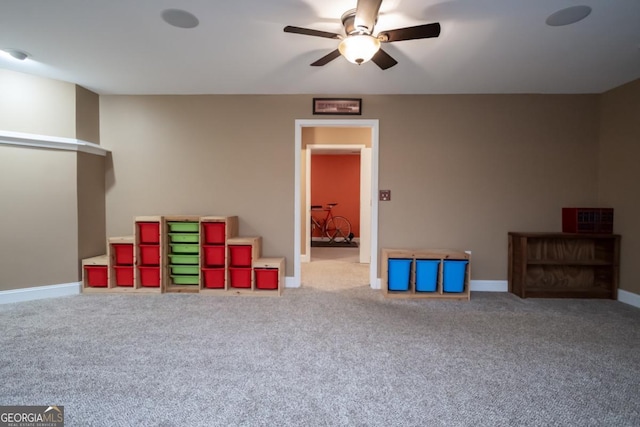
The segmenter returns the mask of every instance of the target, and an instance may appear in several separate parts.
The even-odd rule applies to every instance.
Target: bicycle
[[[311,205],[311,211],[325,211],[326,213],[325,218],[317,218],[311,215],[311,234],[313,237],[313,232],[317,227],[320,231],[320,232],[328,237],[330,242],[340,243],[346,241],[351,241],[353,235],[351,232],[351,225],[347,218],[340,216],[335,216],[332,214],[332,210],[338,203],[328,203],[325,208],[321,205]]]

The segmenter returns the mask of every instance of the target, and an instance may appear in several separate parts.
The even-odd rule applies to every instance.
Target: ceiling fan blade
[[[381,32],[378,36],[382,42],[391,42],[416,39],[430,38],[439,36],[441,28],[439,23],[432,23],[421,25],[391,30]]]
[[[318,60],[311,64],[309,65],[314,66],[323,66],[340,56],[340,53],[338,49],[336,49]]]
[[[299,34],[313,36],[328,38],[333,39],[338,39],[341,37],[339,34],[328,32],[310,29],[292,26],[287,26],[284,28],[284,32]]]
[[[371,60],[376,64],[383,70],[390,68],[397,64],[397,61],[384,51],[380,48],[377,53],[373,56]]]
[[[365,30],[370,34],[372,33],[378,17],[378,15],[382,0],[358,0],[357,4],[354,24],[355,28]]]

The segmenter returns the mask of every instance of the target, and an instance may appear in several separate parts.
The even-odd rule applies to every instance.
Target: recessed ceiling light
[[[29,54],[21,50],[12,48],[4,48],[6,49],[2,49],[2,51],[8,54],[15,59],[22,61],[26,59],[30,56]]]
[[[199,21],[197,17],[189,12],[179,9],[167,9],[162,12],[162,19],[167,23],[175,27],[188,29],[193,28],[199,25]]]
[[[550,15],[546,20],[546,24],[550,26],[563,26],[572,24],[580,21],[586,18],[592,11],[591,7],[587,6],[574,6],[568,8],[562,9]]]

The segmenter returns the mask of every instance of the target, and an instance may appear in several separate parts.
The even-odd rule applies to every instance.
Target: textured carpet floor
[[[211,297],[200,295],[84,295],[0,306],[0,405],[65,405],[66,426],[316,426],[321,425],[440,426],[640,426],[640,310],[615,301],[569,300],[522,300],[510,294],[474,293],[469,302],[389,300],[365,286],[330,292],[311,287],[287,290],[281,298]]]

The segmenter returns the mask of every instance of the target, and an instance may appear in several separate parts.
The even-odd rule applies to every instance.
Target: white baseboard
[[[75,282],[71,283],[36,287],[3,291],[0,291],[0,304],[14,303],[41,299],[75,295],[80,293],[81,282]]]
[[[470,291],[489,292],[508,292],[508,281],[504,280],[470,280]]]
[[[285,276],[285,288],[299,288],[301,284],[296,282],[294,277]]]
[[[619,289],[618,290],[618,301],[634,306],[640,308],[640,295],[627,291]]]

